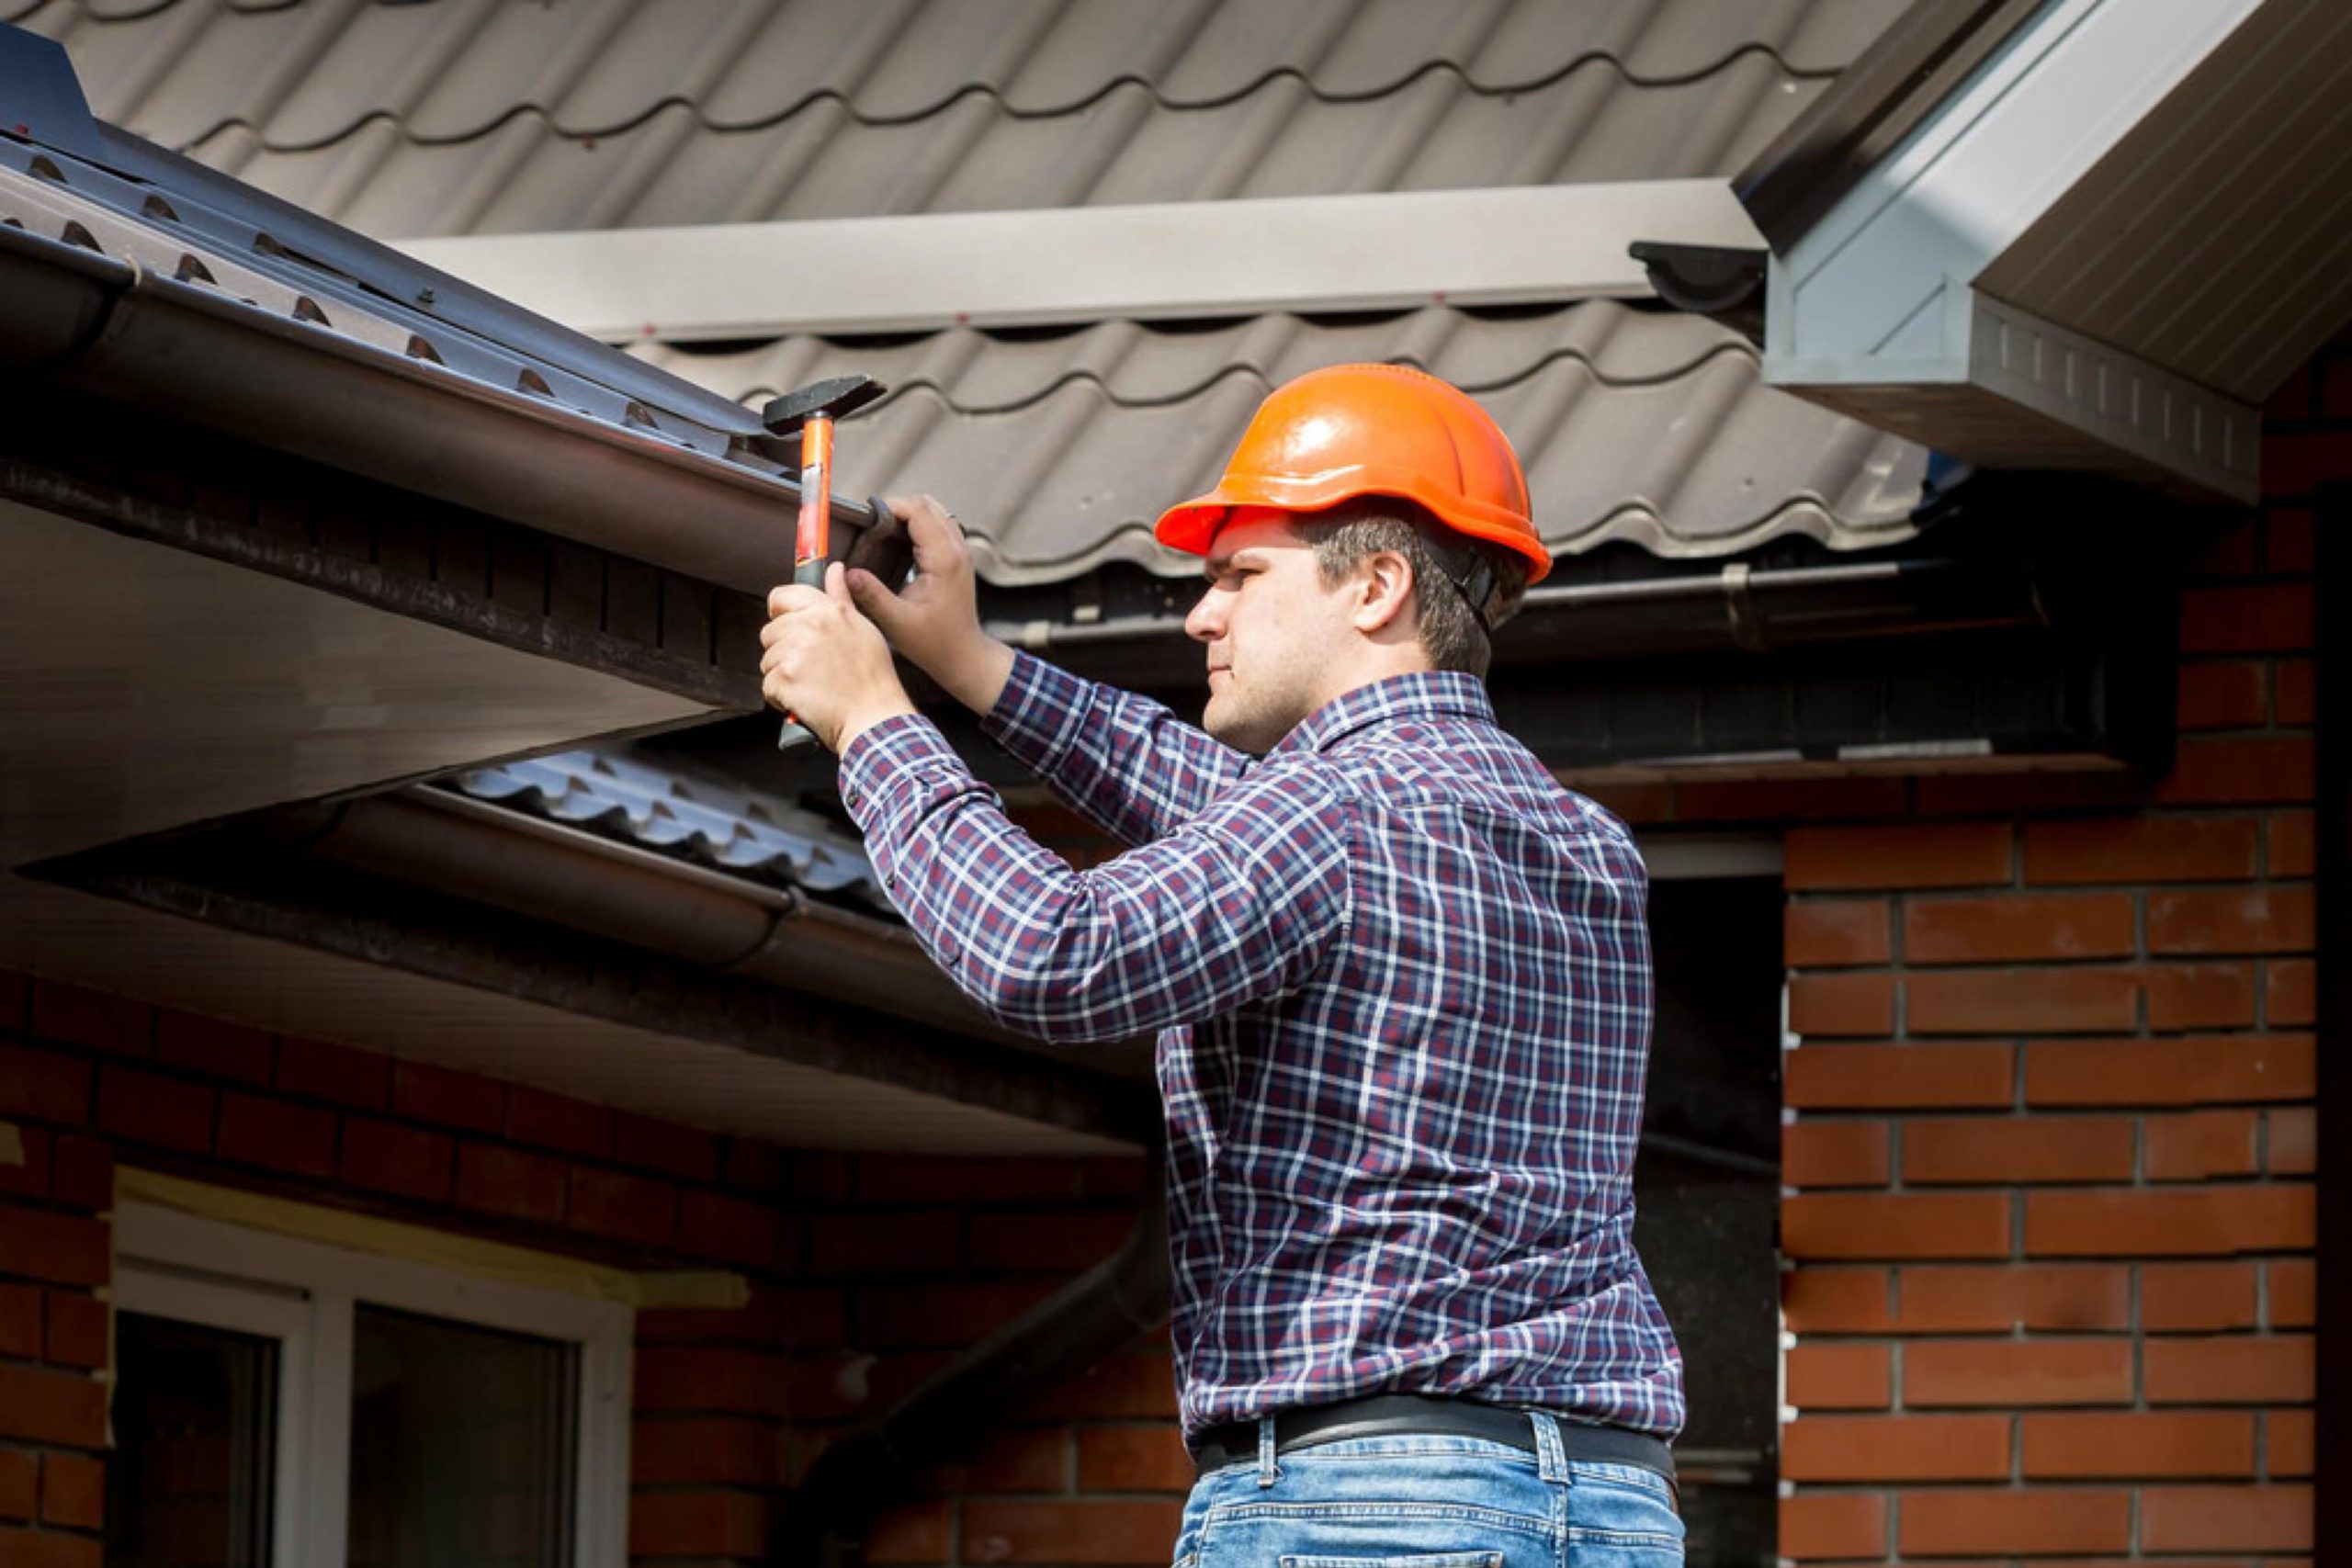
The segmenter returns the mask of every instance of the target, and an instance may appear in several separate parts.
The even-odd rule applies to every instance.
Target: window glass
[[[116,1447],[107,1469],[105,1562],[115,1568],[266,1568],[278,1346],[271,1339],[121,1311],[116,1317],[116,1386],[111,1407]]]
[[[571,1345],[361,1304],[354,1311],[348,1568],[557,1568],[570,1561],[577,1355]]]

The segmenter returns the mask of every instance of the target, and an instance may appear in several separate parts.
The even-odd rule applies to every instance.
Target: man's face
[[[1327,700],[1333,665],[1359,637],[1350,624],[1348,584],[1324,584],[1310,541],[1297,531],[1289,513],[1268,507],[1238,507],[1216,537],[1204,569],[1210,586],[1185,621],[1186,633],[1205,645],[1210,693],[1203,725],[1218,740],[1253,753],[1265,753]]]

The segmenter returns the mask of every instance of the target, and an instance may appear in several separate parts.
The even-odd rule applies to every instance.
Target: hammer
[[[770,400],[762,412],[762,424],[777,437],[801,436],[800,492],[794,580],[797,584],[822,588],[830,555],[831,489],[834,423],[880,399],[888,388],[863,375],[851,375],[829,378]],[[790,750],[813,739],[811,732],[786,716],[778,742],[779,750]],[[895,516],[878,498],[870,503],[877,529],[895,524]]]

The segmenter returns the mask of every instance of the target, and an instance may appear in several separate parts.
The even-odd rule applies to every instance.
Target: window
[[[1776,1542],[1780,1275],[1775,1246],[1780,1191],[1780,1090],[1782,891],[1776,859],[1759,860],[1737,845],[1643,841],[1652,870],[1650,917],[1657,1003],[1642,1150],[1635,1168],[1636,1244],[1684,1354],[1689,1418],[1677,1446],[1690,1567],[1770,1562]]]
[[[248,1568],[617,1568],[625,1562],[630,1314],[623,1305],[251,1229],[139,1203],[124,1203],[117,1217],[116,1476],[109,1487],[108,1568],[200,1562]]]

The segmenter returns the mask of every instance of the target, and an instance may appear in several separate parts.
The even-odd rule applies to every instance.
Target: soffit
[[[1123,1144],[867,1078],[841,1075],[716,1043],[678,1037],[291,943],[266,940],[0,873],[0,964],[287,1034],[328,1040],[497,1077],[698,1127],[802,1147],[984,1154],[1126,1152]]]
[[[983,573],[1000,586],[1066,579],[1117,560],[1172,577],[1195,575],[1198,562],[1154,545],[1149,526],[1164,506],[1209,488],[1258,402],[1273,385],[1313,367],[1353,359],[1413,363],[1469,389],[1501,422],[1527,468],[1539,525],[1555,552],[1579,552],[1626,540],[1664,557],[1715,557],[1793,534],[1844,550],[1911,537],[1928,457],[1922,448],[1760,385],[1755,349],[1740,335],[1702,319],[1597,300],[1545,310],[1478,313],[1441,307],[1360,320],[1272,315],[1192,331],[1112,321],[1069,333],[989,333],[963,329],[897,340],[845,343],[802,335],[729,354],[643,344],[636,353],[722,394],[749,401],[833,374],[862,371],[892,386],[891,397],[842,427],[835,458],[843,492],[928,491],[948,500],[972,534]]]
[[[78,7],[52,0],[17,10],[22,23],[67,42],[99,114],[335,219],[386,237],[1728,175],[1757,152],[1903,9],[1902,0],[1510,0],[1437,7],[1411,0],[1201,0],[1141,8],[1029,0],[771,0],[516,6],[483,0],[292,6],[153,3]]]
[[[333,594],[7,502],[0,502],[0,726],[7,737],[6,768],[0,770],[0,866],[238,812],[354,789],[590,737],[683,721],[709,712],[703,705],[603,674],[508,649]]]
[[[2352,312],[2352,210],[2338,194],[2352,165],[2352,10],[2333,0],[2270,0],[2238,27],[1974,280],[1982,291],[2247,402],[2259,403]]]

